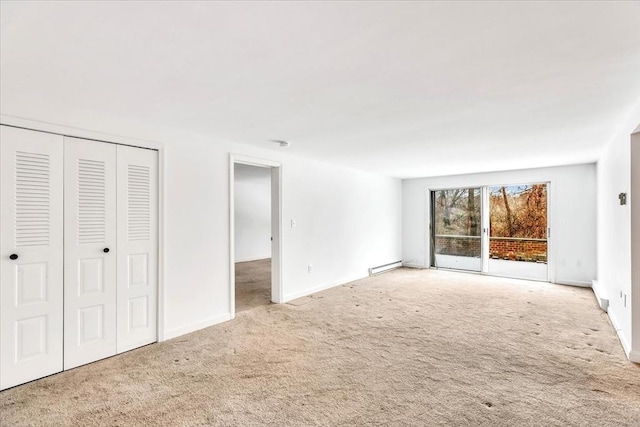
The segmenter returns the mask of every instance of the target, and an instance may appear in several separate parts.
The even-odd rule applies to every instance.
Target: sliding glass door
[[[464,189],[442,190],[432,192],[433,221],[432,234],[432,265],[437,267],[475,271],[482,271],[482,247],[481,224],[482,200],[480,188],[466,188]]]
[[[546,281],[548,277],[547,263],[548,259],[548,205],[547,201],[548,185],[544,183],[536,184],[491,186],[453,189],[431,191],[431,267],[473,271],[495,275]]]
[[[488,273],[496,275],[515,277],[539,280],[547,280],[548,273],[547,268],[548,250],[547,233],[548,229],[547,184],[530,184],[528,185],[510,185],[489,187],[489,206],[490,228]]]

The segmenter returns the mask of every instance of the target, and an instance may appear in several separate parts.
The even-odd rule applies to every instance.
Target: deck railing
[[[498,259],[531,262],[546,263],[547,259],[547,239],[512,237],[489,237],[489,257],[492,259]],[[445,235],[437,234],[435,243],[436,247],[436,254],[447,255],[471,257],[476,257],[480,256],[481,250],[481,236]]]

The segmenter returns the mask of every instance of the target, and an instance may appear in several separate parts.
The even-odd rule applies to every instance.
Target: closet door
[[[0,126],[0,348],[0,390],[58,372],[63,368],[63,140],[61,136],[3,126]]]
[[[65,138],[65,275],[64,316],[65,320],[64,351],[64,368],[68,369],[116,354],[116,145],[73,138]]]
[[[118,213],[117,218],[117,248],[118,268],[117,275],[118,291],[117,295],[118,317],[117,349],[118,353],[151,343],[156,341],[157,316],[158,252],[158,155],[156,151],[125,146],[117,146]]]

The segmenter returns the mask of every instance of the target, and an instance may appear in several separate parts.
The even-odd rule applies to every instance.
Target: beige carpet
[[[271,258],[261,260],[248,262],[236,263],[236,314],[262,305],[271,303]]]
[[[357,426],[476,425],[501,426],[640,426],[640,367],[627,361],[605,314],[598,309],[591,290],[446,272],[403,269],[322,292],[295,304],[264,304],[239,313],[235,320],[166,342],[156,344],[0,393],[0,415],[3,426],[32,425],[110,425]]]

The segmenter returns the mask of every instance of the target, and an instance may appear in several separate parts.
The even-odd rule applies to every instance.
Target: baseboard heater
[[[600,295],[599,290],[598,284],[597,280],[593,280],[592,283],[592,289],[593,291],[600,308],[606,312],[608,312],[609,300],[608,298],[605,298]]]
[[[379,274],[395,269],[402,267],[402,261],[397,261],[391,263],[375,267],[369,268],[369,276],[371,276]]]

